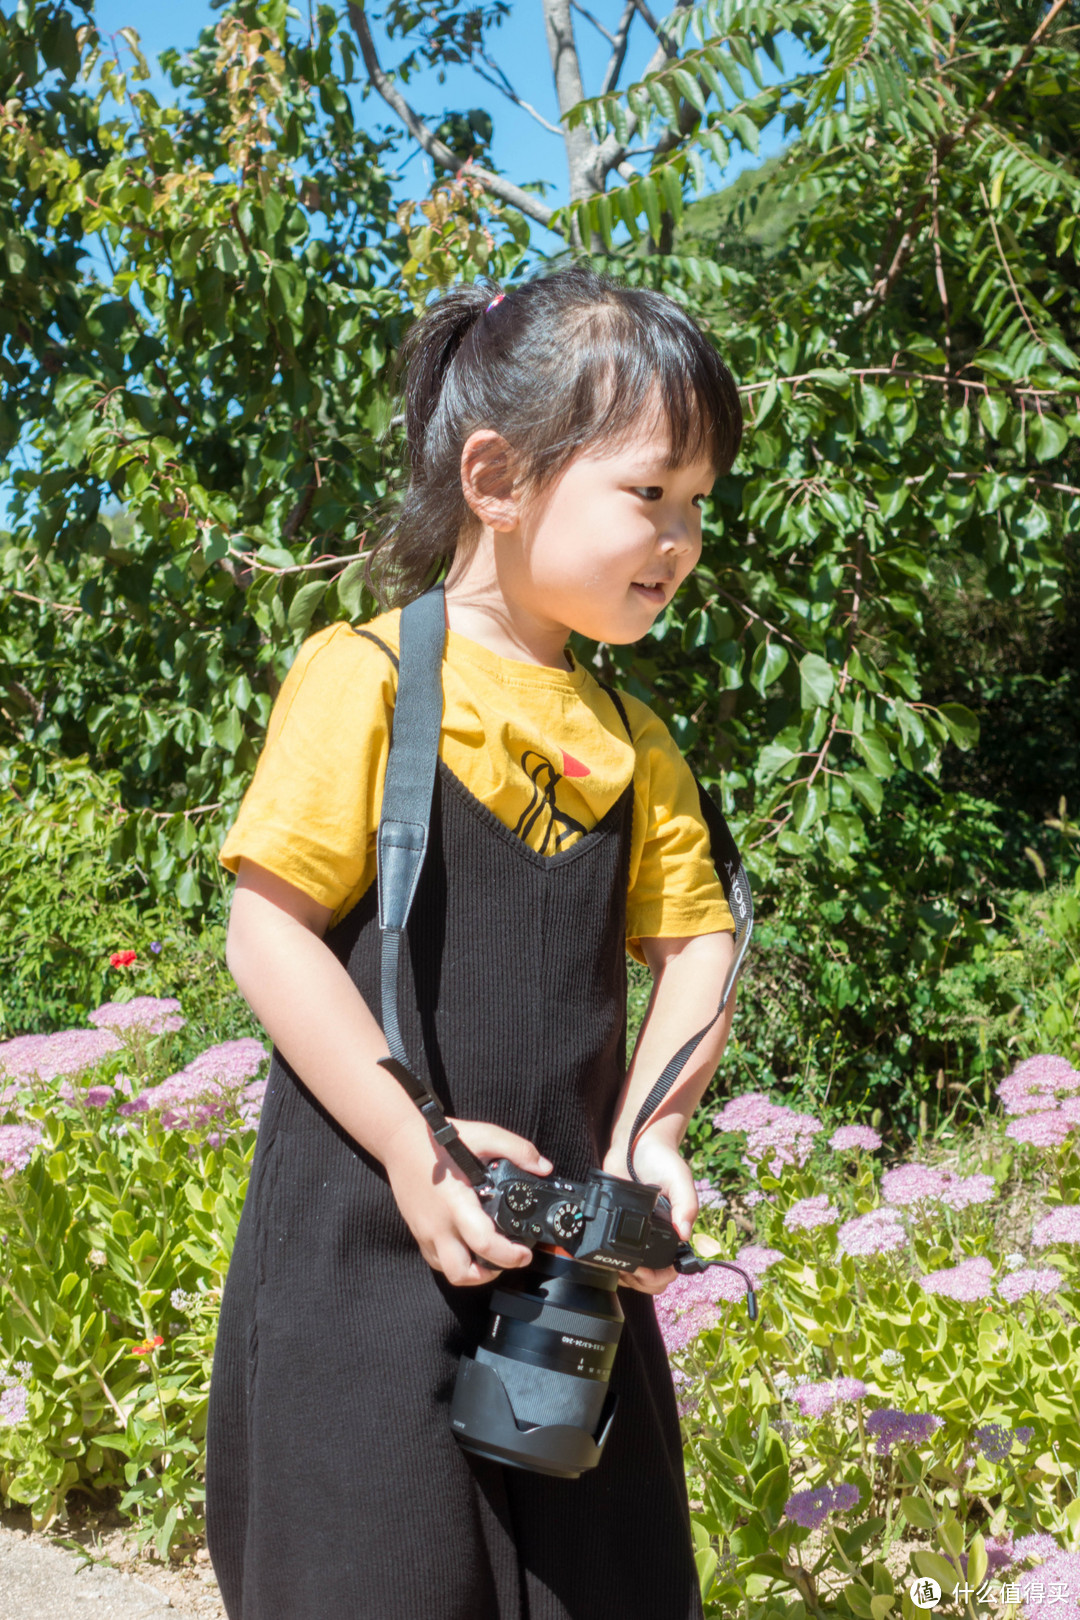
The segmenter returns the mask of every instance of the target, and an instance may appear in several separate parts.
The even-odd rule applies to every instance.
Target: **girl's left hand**
[[[633,1154],[634,1169],[642,1182],[658,1185],[670,1203],[673,1223],[679,1236],[688,1240],[700,1207],[691,1169],[676,1146],[648,1128],[639,1139]],[[678,1274],[672,1266],[660,1270],[644,1267],[619,1274],[619,1284],[652,1294],[660,1294]],[[601,1167],[605,1172],[628,1179],[625,1151],[608,1150]]]

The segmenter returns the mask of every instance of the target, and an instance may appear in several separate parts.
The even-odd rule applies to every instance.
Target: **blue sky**
[[[466,68],[451,69],[441,86],[432,70],[413,79],[405,92],[416,109],[435,122],[450,108],[484,107],[495,119],[494,156],[501,170],[519,182],[543,179],[553,184],[546,200],[555,204],[566,199],[565,166],[561,141]],[[519,94],[552,123],[559,121],[539,0],[512,0],[510,18],[490,35],[490,51]],[[94,13],[103,32],[134,25],[151,62],[169,45],[182,49],[196,42],[199,31],[219,19],[206,0],[173,0],[169,5],[147,5],[145,0],[98,0]],[[611,46],[579,11],[574,12],[574,24],[587,94],[599,91]],[[628,53],[620,84],[624,86],[640,76],[655,47],[655,38],[638,16],[632,26]],[[367,126],[396,125],[396,118],[378,97],[372,96],[357,109]],[[587,0],[586,9],[611,30],[622,8],[618,0]],[[402,180],[401,195],[420,192],[413,176],[418,165],[424,167],[425,189],[431,178],[431,166],[426,156],[413,156]],[[390,68],[405,53],[401,41],[391,43],[373,26],[384,67]],[[780,148],[779,130],[771,127],[763,133],[761,152],[766,157]],[[809,65],[792,43],[784,55],[788,71]],[[154,92],[163,100],[175,93],[164,75],[155,73]],[[754,160],[739,152],[724,177],[728,180]],[[715,185],[721,177],[713,172],[709,180]],[[663,0],[655,9],[663,16]]]

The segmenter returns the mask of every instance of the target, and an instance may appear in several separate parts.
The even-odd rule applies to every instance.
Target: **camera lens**
[[[532,1265],[514,1274],[504,1273],[492,1296],[488,1332],[474,1359],[497,1371],[519,1426],[569,1424],[592,1434],[597,1428],[623,1323],[623,1312],[616,1293],[618,1276],[538,1249]]]

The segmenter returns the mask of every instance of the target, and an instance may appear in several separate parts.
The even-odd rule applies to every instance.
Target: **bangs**
[[[557,472],[574,453],[604,443],[623,444],[641,432],[644,424],[664,422],[670,434],[670,466],[680,468],[700,459],[708,460],[718,478],[728,472],[738,452],[742,435],[742,413],[735,382],[722,360],[693,322],[666,298],[634,288],[630,299],[601,304],[580,312],[573,331],[566,333],[558,361],[564,381],[552,389],[550,404],[557,407],[564,428],[535,470],[543,479]]]

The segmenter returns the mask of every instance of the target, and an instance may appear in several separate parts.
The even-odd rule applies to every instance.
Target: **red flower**
[[[125,967],[134,964],[137,959],[137,953],[132,950],[123,950],[111,954],[109,960],[112,967]]]
[[[158,1335],[152,1338],[148,1338],[139,1344],[132,1347],[131,1354],[138,1356],[150,1355],[165,1342],[162,1336]]]

